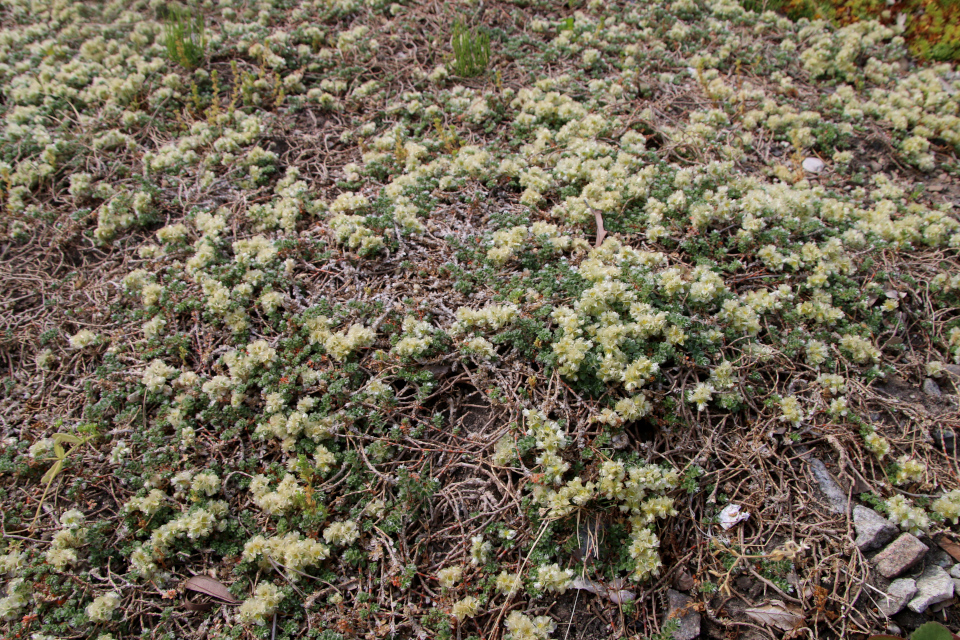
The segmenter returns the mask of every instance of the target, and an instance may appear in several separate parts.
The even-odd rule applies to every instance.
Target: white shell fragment
[[[625,580],[617,578],[610,583],[609,588],[604,586],[599,583],[589,579],[579,577],[573,580],[573,588],[584,590],[609,599],[616,604],[620,604],[634,600],[636,596],[634,592],[622,588],[625,584]]]
[[[745,511],[741,511],[741,505],[730,504],[723,509],[719,515],[719,520],[722,527],[726,530],[728,530],[737,524],[748,519],[750,517],[750,513]]]
[[[819,159],[814,157],[807,157],[802,162],[802,166],[805,171],[812,173],[820,173],[825,167],[825,163]]]

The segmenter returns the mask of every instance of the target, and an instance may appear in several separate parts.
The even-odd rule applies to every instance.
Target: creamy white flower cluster
[[[569,464],[560,457],[559,452],[568,445],[567,435],[557,422],[549,420],[544,413],[538,410],[532,410],[526,409],[523,413],[527,426],[527,435],[534,437],[537,449],[541,451],[536,460],[542,472],[544,484],[559,485],[562,481],[562,476],[569,468]]]
[[[83,544],[85,531],[82,527],[85,517],[79,510],[73,509],[65,512],[61,515],[60,521],[62,528],[54,535],[49,548],[45,555],[46,561],[52,566],[61,571],[78,561],[77,548]]]
[[[509,597],[514,595],[519,592],[523,585],[522,579],[519,573],[511,573],[505,570],[496,576],[494,586],[501,594]]]
[[[155,151],[146,151],[143,156],[144,171],[148,174],[174,171],[179,168],[196,166],[209,170],[219,166],[228,167],[239,161],[255,180],[261,174],[264,165],[274,164],[277,160],[276,155],[254,146],[250,148],[262,134],[264,123],[255,115],[248,115],[239,110],[219,114],[212,124],[205,121],[197,121],[192,124],[188,135],[164,145]],[[249,148],[245,154],[243,148]]]
[[[463,570],[463,566],[451,566],[442,569],[437,572],[437,576],[440,586],[446,589],[452,589],[462,578]]]
[[[859,76],[858,60],[863,53],[876,47],[885,41],[893,39],[893,44],[902,55],[903,39],[896,35],[896,31],[874,20],[869,20],[854,23],[832,32],[825,29],[823,21],[814,22],[799,31],[798,36],[800,40],[808,40],[810,46],[800,54],[800,59],[806,71],[813,77],[826,76],[833,76],[848,80],[854,80]],[[874,66],[880,62],[875,60]]]
[[[14,620],[19,614],[20,610],[27,606],[30,602],[31,598],[31,590],[28,583],[22,578],[11,578],[6,585],[6,595],[0,598],[0,620]]]
[[[959,83],[950,77],[952,70],[950,65],[942,64],[922,69],[898,79],[890,86],[886,77],[877,83],[884,86],[868,89],[867,100],[862,101],[853,87],[842,85],[826,100],[827,104],[842,109],[844,117],[856,120],[867,114],[891,126],[901,141],[901,149],[907,161],[926,171],[934,168],[935,158],[929,151],[929,141],[934,138],[940,138],[954,145],[960,144],[958,106],[960,102],[956,97]]]
[[[926,465],[921,461],[912,458],[908,455],[903,455],[896,460],[897,470],[894,476],[891,480],[895,485],[901,485],[913,482],[922,482],[926,471]]]
[[[470,557],[471,564],[475,566],[482,566],[488,562],[493,551],[493,545],[488,541],[486,541],[482,535],[476,535],[471,538]]]
[[[310,567],[316,566],[323,560],[330,556],[330,548],[319,541],[308,538],[303,538],[299,532],[293,531],[280,536],[268,537],[257,535],[246,542],[242,555],[242,560],[250,562],[257,561],[262,569],[272,569],[272,562],[291,570],[286,576],[291,580],[299,580],[303,572]]]
[[[352,545],[360,536],[360,530],[356,521],[352,520],[347,520],[343,521],[337,521],[332,523],[326,527],[323,533],[324,538],[327,542],[336,546],[346,547]]]
[[[475,617],[480,611],[481,604],[479,599],[473,596],[468,596],[452,604],[451,615],[459,621],[462,621],[468,618]]]
[[[535,245],[555,251],[564,251],[574,247],[583,250],[589,246],[585,241],[574,242],[569,235],[562,235],[559,228],[555,225],[543,222],[535,222],[530,227],[518,226],[494,232],[491,239],[492,246],[487,253],[487,258],[500,267],[516,256],[528,240],[532,240]]]
[[[306,436],[315,442],[330,437],[338,431],[340,424],[337,416],[322,416],[312,411],[317,403],[315,398],[308,396],[301,398],[293,409],[287,409],[283,394],[276,392],[265,395],[264,414],[268,417],[263,421],[259,422],[254,434],[262,438],[269,435],[281,439],[281,449],[292,452],[300,435]],[[319,469],[323,472],[329,469],[334,461],[332,454],[324,448],[318,448],[315,457]]]
[[[534,583],[534,588],[538,590],[562,594],[570,587],[574,574],[573,569],[561,569],[557,563],[547,565],[541,565],[537,571],[537,577]]]
[[[227,503],[223,501],[209,501],[202,507],[195,507],[159,527],[152,532],[149,540],[131,554],[131,567],[144,577],[152,576],[157,570],[157,561],[168,555],[174,543],[183,538],[193,541],[208,537],[215,531],[222,531],[228,522],[222,518],[228,513]]]
[[[478,336],[469,339],[462,343],[461,348],[463,353],[494,361],[497,357],[497,353],[493,344],[484,337]]]
[[[512,324],[519,318],[519,308],[513,304],[490,305],[478,310],[471,309],[467,307],[461,307],[457,309],[456,314],[457,321],[450,327],[449,332],[453,335],[460,335],[468,331],[475,330],[498,331],[504,327]]]
[[[274,188],[274,194],[278,197],[273,201],[262,204],[252,205],[247,212],[247,217],[255,223],[257,231],[266,231],[279,228],[287,232],[295,231],[297,222],[303,212],[314,214],[319,212],[319,204],[312,199],[305,181],[299,179],[299,170],[293,166],[288,166],[283,178],[279,180]]]
[[[366,227],[364,217],[357,215],[339,214],[330,219],[329,224],[334,233],[336,240],[352,249],[358,249],[361,255],[372,255],[378,252],[384,245],[383,238],[374,234],[372,230]]]
[[[254,595],[243,602],[239,608],[237,616],[238,621],[244,624],[252,623],[262,625],[275,613],[277,608],[286,595],[276,586],[270,582],[260,582],[254,590]]]
[[[331,332],[330,327],[334,323],[328,318],[320,315],[311,317],[304,321],[304,326],[309,330],[309,339],[311,344],[322,343],[328,354],[338,361],[342,361],[355,351],[370,346],[375,341],[376,337],[374,330],[361,324],[352,324],[347,331]]]
[[[658,575],[662,563],[658,553],[659,539],[650,527],[656,520],[677,514],[672,498],[665,497],[663,493],[676,487],[679,483],[679,474],[674,470],[651,465],[628,468],[623,462],[605,461],[601,466],[597,491],[608,499],[620,502],[620,510],[630,514],[632,529],[629,552],[635,563],[633,579],[643,580],[652,575]]]
[[[112,617],[113,613],[119,605],[121,600],[120,595],[115,592],[109,592],[95,598],[85,609],[86,613],[90,620],[97,622],[108,622]]]
[[[96,343],[100,338],[93,332],[86,329],[82,329],[75,334],[69,337],[69,343],[72,349],[83,349]]]
[[[556,628],[556,622],[549,616],[538,616],[531,618],[515,609],[507,617],[504,623],[508,633],[506,637],[509,640],[547,640]]]
[[[859,364],[864,364],[878,362],[881,357],[880,351],[869,341],[856,335],[848,334],[844,334],[840,340],[840,347],[853,361]]]
[[[99,242],[106,243],[113,239],[117,231],[129,228],[139,219],[150,212],[152,203],[152,197],[148,192],[140,191],[132,195],[127,194],[117,195],[99,207],[97,211],[98,225],[94,232],[94,236]]]
[[[931,504],[932,510],[947,521],[952,520],[954,525],[960,523],[960,490],[953,490],[940,497]]]
[[[888,441],[880,435],[874,430],[872,430],[864,436],[864,441],[865,445],[878,459],[882,459],[889,454],[891,447]]]
[[[433,340],[435,329],[427,322],[418,320],[412,316],[406,316],[402,323],[402,337],[392,349],[392,353],[404,358],[416,358],[423,354],[429,347]]]
[[[892,521],[899,525],[902,530],[915,534],[923,533],[930,527],[930,519],[922,507],[914,506],[909,499],[901,495],[896,495],[885,501],[886,510],[889,517]]]
[[[268,514],[273,515],[283,514],[295,506],[295,502],[302,494],[302,488],[292,474],[285,474],[274,490],[270,490],[270,480],[261,473],[253,477],[249,487],[255,504]]]

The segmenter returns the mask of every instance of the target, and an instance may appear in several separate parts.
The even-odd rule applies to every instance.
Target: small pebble
[[[802,162],[802,166],[805,171],[812,173],[820,173],[825,167],[825,163],[819,159],[814,157],[807,157]]]

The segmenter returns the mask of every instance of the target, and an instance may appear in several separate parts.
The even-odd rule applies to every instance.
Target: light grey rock
[[[821,490],[825,495],[829,504],[830,510],[836,513],[845,513],[847,504],[847,495],[829,472],[823,462],[818,459],[812,458],[809,464],[811,472]]]
[[[956,593],[960,593],[960,579],[956,578],[951,578],[954,584],[954,592]]]
[[[865,552],[880,548],[894,538],[898,531],[897,526],[873,510],[863,506],[858,505],[854,507],[853,514],[855,530],[857,535],[855,543],[860,550]]]
[[[960,579],[960,564],[954,564],[950,569],[949,573],[951,577],[956,579]]]
[[[930,606],[953,598],[954,592],[954,581],[943,568],[935,565],[926,568],[916,582],[917,592],[914,598],[907,605],[909,609],[917,613],[923,613]]]
[[[679,629],[673,634],[674,640],[695,640],[700,634],[701,615],[691,606],[694,601],[691,597],[669,588],[667,594],[667,614],[666,619],[677,618],[680,624]]]
[[[896,580],[889,585],[886,596],[880,598],[878,603],[880,611],[887,617],[891,617],[901,611],[914,596],[917,592],[917,588],[915,580],[907,578]]]
[[[872,560],[879,573],[889,579],[893,579],[920,561],[928,550],[927,546],[914,536],[908,533],[904,533],[876,555]]]
[[[926,378],[923,384],[923,390],[927,395],[938,398],[942,396],[942,392],[936,382],[930,378]]]
[[[802,166],[805,171],[812,173],[820,173],[825,167],[825,163],[819,159],[814,157],[807,157],[802,162]]]

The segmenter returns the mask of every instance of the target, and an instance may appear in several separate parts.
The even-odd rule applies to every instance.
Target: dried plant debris
[[[731,1],[390,3],[352,1],[160,3],[9,0],[0,7],[2,374],[0,473],[0,633],[10,638],[460,638],[733,637],[747,629],[777,637],[852,637],[884,631],[900,599],[911,620],[958,620],[949,592],[960,511],[960,473],[954,448],[960,378],[960,164],[960,79],[954,66],[915,61],[895,18],[842,25],[788,17]],[[892,577],[924,586],[931,596],[890,598]]]

